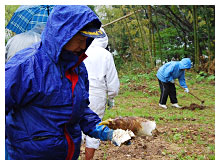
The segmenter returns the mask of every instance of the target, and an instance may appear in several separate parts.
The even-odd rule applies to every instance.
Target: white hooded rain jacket
[[[95,112],[96,112],[101,119],[103,118],[105,111],[107,100],[113,101],[114,97],[118,94],[120,85],[116,68],[115,67],[114,61],[113,57],[111,53],[104,48],[106,48],[108,43],[108,38],[106,34],[106,37],[102,38],[98,38],[94,39],[92,43],[89,47],[86,52],[87,57],[84,61],[85,64],[88,72],[89,86],[89,97],[90,103],[89,107]],[[96,150],[99,146],[99,140],[92,138],[91,138],[87,136],[86,139],[86,147],[91,148],[95,148]],[[102,31],[104,31],[103,28]]]

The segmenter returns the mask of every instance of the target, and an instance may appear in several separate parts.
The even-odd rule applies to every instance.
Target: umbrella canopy
[[[16,10],[11,19],[6,27],[8,29],[9,29],[17,34],[22,33],[31,29],[38,23],[41,22],[47,22],[48,16],[52,9],[53,9],[54,5],[24,5],[22,6],[21,6]]]

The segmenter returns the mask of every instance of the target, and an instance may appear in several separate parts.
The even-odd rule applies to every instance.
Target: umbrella
[[[48,17],[49,13],[51,12],[54,6],[55,5],[25,5],[21,6],[16,10],[11,19],[6,27],[8,29],[16,33],[17,34],[22,33],[31,29],[38,23],[41,22],[43,23],[44,21],[46,24]]]

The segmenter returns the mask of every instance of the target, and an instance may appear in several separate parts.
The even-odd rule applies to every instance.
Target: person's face
[[[75,34],[77,35],[73,36],[73,38],[69,40],[63,48],[69,51],[72,51],[74,53],[78,53],[82,51],[82,50],[86,48],[86,39],[89,37],[86,37],[80,34]]]

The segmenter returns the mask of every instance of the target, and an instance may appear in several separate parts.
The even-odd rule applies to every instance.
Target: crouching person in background
[[[178,78],[180,84],[184,89],[185,87],[185,92],[189,93],[189,90],[186,84],[185,79],[185,70],[191,68],[191,60],[188,58],[184,58],[180,61],[172,61],[167,63],[160,67],[156,75],[158,79],[161,92],[159,103],[159,106],[165,109],[167,109],[166,103],[167,101],[168,95],[169,97],[173,107],[180,108],[182,108],[178,105],[178,101],[176,95],[175,81],[174,80]]]

